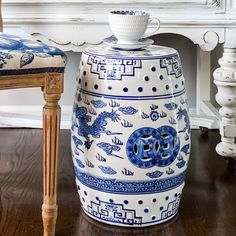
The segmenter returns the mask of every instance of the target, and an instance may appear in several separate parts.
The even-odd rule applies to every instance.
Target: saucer
[[[140,49],[149,45],[151,45],[155,42],[151,39],[147,38],[141,38],[137,43],[131,44],[120,44],[118,43],[118,39],[113,35],[109,37],[104,39],[103,42],[108,45],[112,47],[112,48],[116,48],[125,50],[129,50]]]

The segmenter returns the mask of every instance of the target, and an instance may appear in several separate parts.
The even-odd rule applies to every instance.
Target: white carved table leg
[[[210,101],[210,89],[211,80],[210,82],[211,74],[210,68],[211,66],[211,53],[208,51],[203,51],[198,45],[197,50],[197,73],[196,77],[197,77],[196,85],[197,99],[196,104],[197,110],[197,114],[200,114],[201,109],[203,100],[204,101]]]
[[[218,117],[219,116],[218,111],[211,103],[210,98],[211,72],[211,52],[217,45],[219,43],[223,42],[222,38],[219,38],[219,34],[215,31],[206,29],[203,33],[202,37],[201,42],[195,42],[198,44],[197,51],[197,71],[196,78],[197,76],[196,85],[196,100],[197,114],[190,115],[191,119],[191,123],[192,127],[196,126],[200,127],[203,134],[207,133],[208,128],[212,129],[219,128],[219,124]]]
[[[214,73],[214,82],[218,88],[218,92],[216,95],[216,101],[221,105],[220,112],[221,117],[220,126],[221,142],[216,146],[216,150],[218,154],[223,156],[228,159],[231,164],[236,162],[236,146],[235,142],[236,132],[236,75],[236,48],[228,48],[225,46],[224,48],[223,57],[219,59],[220,68],[216,69]]]

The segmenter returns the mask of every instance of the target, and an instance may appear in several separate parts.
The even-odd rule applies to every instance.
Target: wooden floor
[[[131,236],[135,235],[142,236],[231,236],[236,235],[236,176],[234,171],[227,170],[225,161],[215,153],[215,146],[219,139],[218,131],[212,131],[208,133],[208,137],[202,137],[199,131],[192,131],[192,149],[186,183],[178,216],[170,222],[158,226],[136,229],[127,229],[109,226],[99,223],[94,222],[82,214],[79,204],[79,200],[76,190],[70,150],[70,135],[69,131],[62,131],[60,149],[58,197],[59,212],[57,224],[56,235],[61,236]],[[41,209],[42,193],[42,155],[41,130],[37,129],[0,129],[0,236],[33,236],[42,235]]]

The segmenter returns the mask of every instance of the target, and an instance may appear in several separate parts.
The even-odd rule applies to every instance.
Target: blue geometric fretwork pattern
[[[169,202],[166,209],[162,211],[161,216],[161,220],[167,219],[168,218],[177,213],[179,204],[180,202],[181,194],[177,194],[174,200],[174,201]]]
[[[93,74],[97,74],[99,79],[118,80],[122,80],[123,75],[124,76],[134,76],[135,74],[135,69],[138,68],[142,68],[142,66],[141,59],[106,59],[102,57],[94,56],[89,56],[88,59],[87,64],[90,65],[90,72]]]
[[[97,218],[110,222],[122,223],[123,224],[132,225],[136,224],[137,225],[141,225],[142,223],[142,217],[137,217],[136,215],[136,211],[134,210],[129,209],[125,209],[123,205],[109,202],[106,202],[98,200],[98,203],[91,201],[91,205],[87,207],[88,213]]]
[[[166,68],[168,76],[169,75],[175,75],[176,78],[179,78],[182,74],[182,69],[181,64],[179,58],[179,57],[176,53],[175,55],[166,57],[165,58],[161,58],[160,61],[160,67],[162,68]]]

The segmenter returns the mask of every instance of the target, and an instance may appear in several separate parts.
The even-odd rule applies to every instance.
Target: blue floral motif
[[[123,114],[128,115],[132,115],[138,112],[139,111],[131,106],[127,106],[129,107],[120,107],[118,110],[122,112]]]
[[[82,162],[82,161],[76,158],[75,159],[77,164],[80,168],[84,168],[85,166]]]
[[[106,106],[107,104],[101,100],[92,100],[91,102],[95,108],[102,108]]]
[[[22,54],[21,58],[19,62],[19,67],[21,68],[32,63],[36,56],[37,57],[48,57],[61,56],[65,64],[66,64],[67,59],[65,54],[59,49],[39,42],[26,39],[23,39],[19,37],[7,34],[0,33],[0,50],[2,51],[0,54],[0,68],[4,68],[4,64],[5,66],[9,60],[14,58],[18,54]]]
[[[7,65],[7,60],[9,60],[13,58],[13,57],[10,53],[0,52],[0,68],[3,68],[6,63]]]
[[[146,177],[147,176],[151,178],[157,178],[163,175],[163,172],[159,171],[153,171],[155,172],[150,172],[146,173]]]
[[[100,168],[102,172],[109,175],[113,175],[117,173],[117,172],[110,167],[107,167],[99,165],[98,167]]]
[[[20,63],[20,67],[22,67],[26,65],[31,63],[32,62],[34,58],[34,54],[28,53],[26,53],[22,55]]]
[[[7,50],[16,50],[22,47],[23,46],[21,42],[20,42],[18,37],[16,40],[15,36],[10,35],[6,34],[2,34],[1,32],[0,37],[0,48],[4,50],[4,49]]]
[[[173,110],[177,108],[178,107],[177,104],[176,104],[173,102],[169,103],[168,103],[164,105],[168,110]]]

